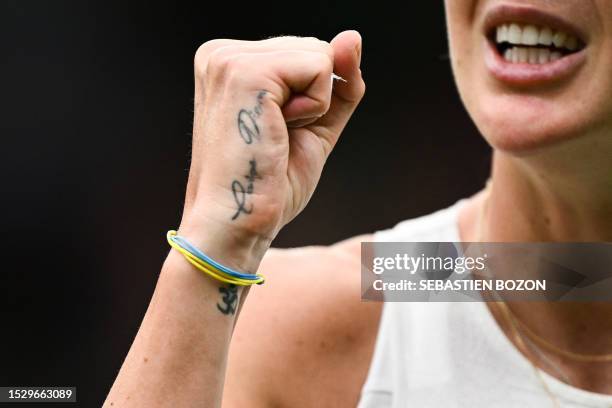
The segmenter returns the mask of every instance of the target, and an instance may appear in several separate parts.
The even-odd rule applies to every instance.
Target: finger
[[[296,51],[300,50],[323,53],[333,62],[333,51],[330,43],[311,37],[289,37],[285,36],[259,41],[249,41],[222,39],[213,40],[201,45],[196,53],[195,62],[195,94],[194,99],[196,106],[200,104],[208,87],[203,80],[207,78],[208,66],[211,58],[222,59],[239,54],[253,54],[265,52],[272,52],[285,50]],[[304,119],[297,113],[308,111],[303,109],[304,104],[311,107],[315,107],[311,100],[307,98],[303,101],[298,98],[295,102],[291,103],[287,110],[288,116],[293,120]],[[308,116],[307,123],[311,123],[319,118],[324,112],[316,116]]]
[[[326,54],[318,52],[287,50],[261,53],[242,53],[225,55],[215,54],[210,58],[205,87],[209,89],[207,99],[214,102],[207,109],[220,111],[251,109],[254,96],[265,90],[265,99],[276,104],[280,119],[292,121],[307,117],[321,117],[330,107],[332,62]],[[224,84],[221,86],[213,86],[213,84]]]
[[[329,43],[318,39],[314,37],[302,37],[284,36],[271,38],[259,41],[252,41],[225,39],[217,39],[209,41],[201,45],[196,52],[195,63],[203,71],[199,74],[205,74],[208,61],[212,54],[251,53],[257,53],[270,51],[293,50],[299,50],[325,53],[331,58],[333,58],[333,51]]]
[[[340,98],[355,104],[359,102],[363,95],[363,87],[359,85],[362,79],[360,68],[362,48],[362,39],[360,34],[356,31],[346,31],[337,35],[331,42],[334,59],[334,72],[346,81],[335,81],[334,93]]]
[[[269,91],[274,100],[282,110],[286,121],[292,121],[306,118],[319,117],[325,114],[329,109],[332,90],[331,78],[333,66],[332,60],[323,52],[288,50],[259,53],[242,53],[223,56],[215,54],[209,62],[209,75],[208,79],[211,83],[218,82],[224,82],[232,89],[255,92],[262,89]]]

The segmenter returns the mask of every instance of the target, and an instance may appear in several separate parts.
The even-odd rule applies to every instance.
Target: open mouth
[[[494,7],[486,12],[484,23],[484,34],[486,42],[485,63],[490,73],[498,80],[506,84],[524,86],[543,85],[568,79],[577,73],[587,60],[588,33],[572,22],[559,16],[530,7],[518,6],[500,5]]]
[[[494,45],[498,53],[505,61],[513,63],[525,63],[535,65],[547,64],[555,61],[584,49],[585,45],[577,36],[562,30],[556,30],[545,26],[541,27],[517,23],[506,23],[496,26],[489,35],[489,39]]]

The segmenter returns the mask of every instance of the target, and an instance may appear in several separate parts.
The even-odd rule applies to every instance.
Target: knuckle
[[[208,70],[211,80],[215,82],[234,82],[242,77],[245,73],[249,71],[249,65],[247,55],[239,53],[231,52],[231,50],[220,49],[211,54],[208,64]]]
[[[285,40],[297,38],[296,36],[286,35],[275,35],[268,37],[262,41],[267,42],[274,42],[285,41]]]
[[[207,68],[209,59],[211,55],[217,50],[221,48],[229,45],[232,41],[223,39],[215,39],[206,42],[199,46],[195,53],[194,58],[194,69],[197,76],[201,76],[205,75]]]
[[[218,51],[211,53],[208,59],[207,66],[208,75],[215,79],[219,78],[224,76],[227,71],[229,66],[231,63],[232,56],[227,53]]]
[[[320,99],[319,113],[321,116],[325,114],[329,111],[331,104],[331,97],[326,97],[321,100]]]
[[[321,52],[325,54],[330,60],[333,64],[333,60],[334,52],[332,45],[329,42],[317,39],[318,46]]]
[[[325,41],[319,40],[320,46],[323,51],[328,55],[332,56],[334,52],[333,49],[332,45],[329,42]]]
[[[315,56],[316,58],[316,62],[320,68],[323,73],[323,74],[328,75],[332,75],[331,74],[333,70],[333,58],[327,54],[319,53],[318,52]]]
[[[315,117],[320,117],[326,114],[331,104],[330,98],[326,96],[312,96],[312,104],[308,112]]]
[[[307,36],[309,37],[301,37],[300,39],[303,41],[308,42],[313,44],[317,44],[323,41],[319,40],[317,37],[311,36]]]
[[[326,55],[333,63],[333,57],[334,53],[333,48],[329,42],[319,39],[315,37],[306,37],[302,38],[309,46],[310,49],[320,52]]]
[[[316,103],[313,109],[317,116],[322,116],[326,114],[329,110],[331,106],[331,95],[327,95],[316,98]]]
[[[321,54],[324,58],[325,63],[330,67],[330,70],[333,70],[334,62],[334,54],[333,50],[330,45],[329,47],[323,47],[321,52],[323,53]]]
[[[206,42],[199,46],[196,52],[196,58],[200,57],[201,58],[205,58],[209,54],[220,47],[228,45],[231,40],[219,39],[214,39]]]

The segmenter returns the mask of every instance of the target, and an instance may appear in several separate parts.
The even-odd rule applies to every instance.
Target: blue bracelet
[[[241,279],[250,280],[259,280],[262,278],[255,274],[246,274],[235,271],[220,264],[189,243],[186,239],[180,236],[176,235],[170,238],[170,239],[182,248],[186,250],[201,260],[205,263],[209,264],[215,268],[230,276]]]

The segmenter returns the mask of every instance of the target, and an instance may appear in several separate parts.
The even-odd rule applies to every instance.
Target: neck
[[[554,242],[575,242],[612,241],[612,160],[609,153],[599,160],[580,151],[574,151],[573,155],[547,152],[518,158],[497,151],[494,156],[492,182],[488,205],[488,212],[486,220],[487,241]],[[583,165],[592,160],[589,166]]]
[[[475,202],[484,211],[482,240],[492,242],[612,242],[612,161],[609,154],[605,155],[605,160],[598,160],[598,154],[585,155],[585,151],[575,151],[573,155],[557,153],[554,159],[550,152],[535,154],[525,157],[517,157],[498,152],[494,154],[492,180],[488,194],[481,194]],[[612,354],[612,303],[516,303],[511,306],[516,317],[546,339],[560,348],[590,355]],[[578,387],[606,393],[612,392],[608,385],[612,374],[611,364],[592,366],[565,361],[561,357],[557,363],[567,369]],[[593,380],[594,368],[598,376]],[[555,360],[559,356],[549,356]],[[604,383],[598,383],[603,377]]]

